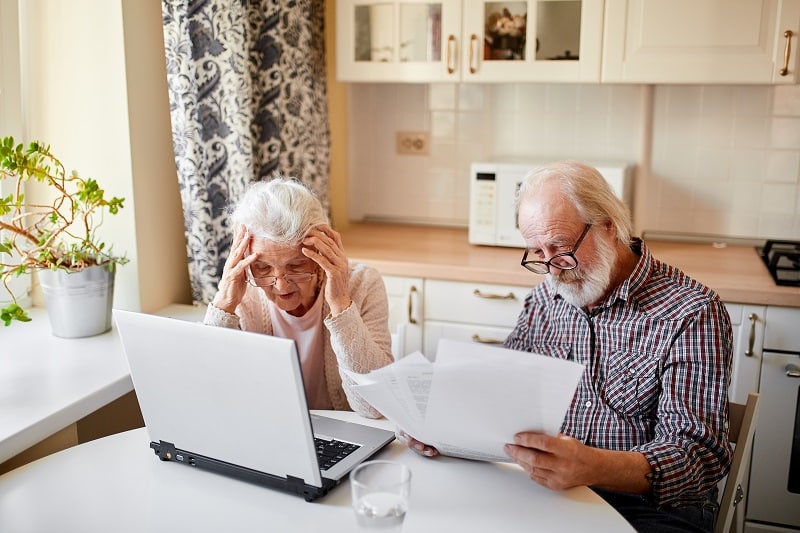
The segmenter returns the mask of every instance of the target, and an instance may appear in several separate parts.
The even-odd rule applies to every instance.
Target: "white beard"
[[[598,253],[595,263],[591,271],[586,271],[579,266],[572,270],[562,271],[557,275],[549,274],[546,280],[550,287],[566,301],[575,307],[582,308],[598,302],[606,293],[609,288],[612,268],[616,259],[616,254],[614,248],[601,239],[594,239]]]

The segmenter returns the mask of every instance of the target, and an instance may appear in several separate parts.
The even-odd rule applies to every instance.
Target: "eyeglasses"
[[[248,266],[247,273],[248,282],[251,286],[258,287],[269,287],[274,286],[279,278],[284,280],[286,283],[299,284],[308,282],[315,278],[317,274],[313,272],[305,272],[289,274],[282,276],[271,276],[255,277],[252,272],[252,271]]]
[[[576,268],[578,264],[575,254],[592,225],[588,223],[570,252],[557,254],[547,261],[531,260],[527,260],[529,249],[526,249],[521,262],[522,266],[532,272],[539,274],[549,274],[551,266],[563,270],[570,270]]]

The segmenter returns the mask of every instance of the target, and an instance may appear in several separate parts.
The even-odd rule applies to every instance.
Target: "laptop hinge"
[[[174,444],[163,441],[151,442],[150,445],[154,452],[162,461],[175,460],[183,462],[184,460],[181,454],[177,453]]]
[[[312,500],[319,496],[317,494],[310,492],[308,487],[302,478],[295,477],[287,474],[286,479],[289,491],[302,496],[308,501],[312,501]]]

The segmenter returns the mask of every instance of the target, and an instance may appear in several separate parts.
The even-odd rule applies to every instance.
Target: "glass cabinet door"
[[[462,57],[462,79],[466,81],[599,81],[601,48],[602,44],[603,4],[602,0],[540,0],[492,1],[464,1],[463,34],[465,52]]]
[[[461,0],[338,0],[337,5],[337,77],[342,81],[436,81],[448,79],[458,81],[457,44],[460,33]]]
[[[599,82],[604,0],[525,0],[505,1],[483,0],[336,0],[337,77],[341,81],[433,82],[442,81],[512,82],[537,81],[566,82]]]

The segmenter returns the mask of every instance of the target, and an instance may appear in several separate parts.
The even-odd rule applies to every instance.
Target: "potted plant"
[[[15,320],[25,322],[31,319],[8,284],[12,277],[37,272],[44,296],[53,334],[62,337],[84,337],[110,330],[114,275],[117,265],[127,263],[125,256],[118,256],[98,238],[96,231],[101,224],[105,213],[116,214],[123,206],[123,198],[107,198],[95,179],[81,177],[74,171],[67,173],[63,164],[50,150],[49,146],[37,141],[32,142],[26,147],[15,142],[13,137],[4,137],[0,143],[0,181],[11,180],[10,194],[0,196],[0,279],[12,301],[0,311],[0,319],[8,326]],[[36,202],[28,200],[23,186],[30,182],[38,182],[48,190],[51,200]]]

